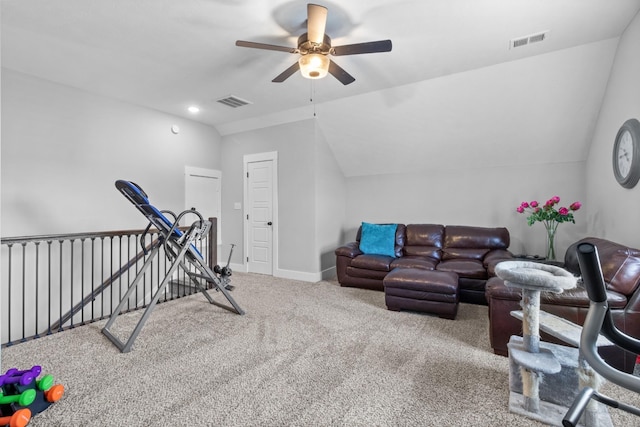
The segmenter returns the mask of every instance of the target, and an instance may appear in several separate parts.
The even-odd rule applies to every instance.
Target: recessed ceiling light
[[[200,112],[200,108],[196,106],[189,106],[188,109],[189,112],[193,114]]]

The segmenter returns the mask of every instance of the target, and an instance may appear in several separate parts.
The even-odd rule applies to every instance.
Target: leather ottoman
[[[396,268],[386,275],[383,281],[387,309],[395,311],[406,310],[434,314],[442,318],[455,319],[457,313],[459,300],[458,275],[454,272],[429,270],[414,268]]]

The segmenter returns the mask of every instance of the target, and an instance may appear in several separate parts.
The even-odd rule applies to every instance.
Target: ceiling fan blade
[[[259,43],[247,41],[237,40],[235,44],[241,47],[253,48],[269,50],[279,51],[291,53],[297,53],[297,48],[288,47],[269,44]]]
[[[314,4],[307,4],[307,13],[308,17],[307,22],[307,37],[309,41],[318,44],[322,44],[324,40],[325,29],[326,25],[327,15],[328,12],[326,7]]]
[[[283,72],[272,80],[272,82],[280,83],[283,82],[292,75],[299,70],[299,63],[295,62],[292,66],[288,68]]]
[[[347,85],[355,81],[355,78],[348,73],[334,62],[335,61],[330,60],[330,63],[328,71],[331,74],[337,79],[344,85]]]
[[[380,40],[382,41],[377,41],[353,44],[348,45],[336,46],[331,49],[331,54],[335,56],[340,56],[347,55],[371,53],[383,52],[387,52],[392,50],[392,44],[391,40]]]

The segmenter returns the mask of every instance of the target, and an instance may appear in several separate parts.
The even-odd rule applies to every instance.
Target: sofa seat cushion
[[[496,277],[495,269],[496,265],[500,263],[500,262],[512,260],[514,259],[513,255],[509,252],[503,251],[492,251],[483,261],[489,277]],[[494,254],[495,253],[502,253],[500,254]]]
[[[365,269],[355,268],[351,266],[346,269],[347,275],[353,278],[371,279],[380,281],[381,282],[388,273],[387,271],[382,271]]]
[[[441,271],[448,271],[457,273],[461,277],[479,279],[487,279],[487,272],[482,262],[474,259],[451,259],[440,262],[435,269]]]
[[[394,258],[389,256],[372,254],[365,254],[358,256],[351,261],[351,266],[356,268],[365,269],[388,272],[391,271],[391,264]]]
[[[416,268],[430,270],[434,270],[438,262],[432,258],[415,256],[405,256],[400,258],[395,259],[391,264],[391,269],[400,268]]]

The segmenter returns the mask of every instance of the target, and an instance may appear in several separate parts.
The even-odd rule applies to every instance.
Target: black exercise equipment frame
[[[209,230],[211,223],[203,219],[201,215],[194,209],[183,211],[178,217],[170,211],[160,211],[150,204],[146,193],[135,183],[123,180],[117,180],[115,185],[121,193],[134,204],[139,211],[149,220],[149,224],[140,238],[140,244],[148,257],[141,269],[107,322],[102,331],[122,353],[129,352],[148,318],[155,307],[161,295],[177,269],[181,267],[194,285],[205,297],[212,304],[241,315],[245,314],[244,310],[238,305],[228,292],[234,288],[230,284],[231,269],[227,266],[220,268],[217,264],[212,271],[207,264],[198,250],[192,243],[203,238]],[[126,305],[131,295],[135,290],[158,253],[162,247],[167,257],[171,261],[171,265],[139,321],[125,342],[112,334],[110,329],[113,324]],[[178,228],[179,221],[187,214],[195,214],[198,218],[184,234]],[[159,236],[149,249],[144,244],[145,236],[153,225],[157,228]],[[231,306],[216,302],[207,291],[208,286],[222,293]],[[168,220],[164,213],[170,214],[175,221]],[[196,269],[197,273],[189,269],[187,263]]]

